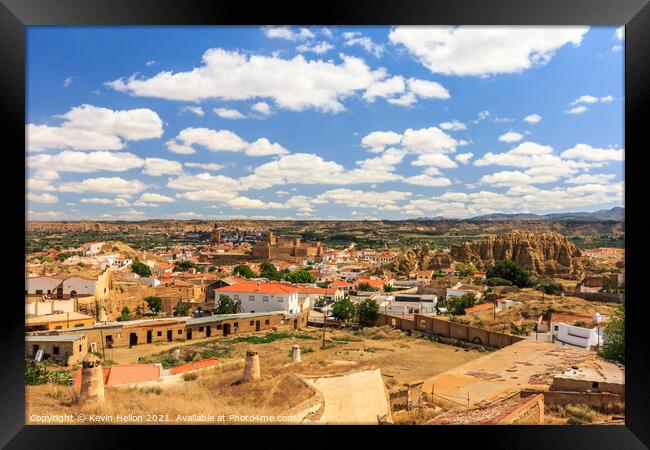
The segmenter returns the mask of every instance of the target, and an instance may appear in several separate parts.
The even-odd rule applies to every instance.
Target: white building
[[[44,300],[26,301],[25,306],[25,314],[42,316],[40,315],[47,315],[62,312],[74,312],[76,309],[76,299],[72,298],[67,300]]]
[[[215,290],[215,302],[218,303],[220,295],[226,295],[235,301],[241,301],[242,312],[261,312],[282,311],[291,314],[300,313],[299,298],[299,287],[280,283],[267,283],[256,281],[252,282],[245,282],[223,287]]]
[[[81,295],[95,295],[96,291],[97,279],[90,278],[78,276],[72,276],[63,280],[63,295],[69,295],[73,297]]]
[[[100,253],[104,245],[104,242],[88,242],[83,245],[83,250],[85,255],[91,256],[96,255]]]
[[[560,344],[577,346],[589,350],[594,350],[603,346],[603,335],[602,318],[600,314],[596,313],[593,318],[586,316],[578,316],[552,313],[550,324],[552,336],[555,342]],[[574,325],[578,322],[584,322],[584,325]]]
[[[59,288],[61,289],[61,295],[63,291],[61,286],[64,279],[45,276],[38,276],[36,277],[30,277],[25,279],[25,295],[29,294],[56,295]]]
[[[482,297],[482,295],[480,291],[468,289],[448,288],[447,287],[446,294],[446,298],[448,299],[451,297],[461,297],[467,294],[471,293],[475,295],[477,299]]]

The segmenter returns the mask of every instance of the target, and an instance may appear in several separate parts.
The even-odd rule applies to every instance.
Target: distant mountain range
[[[467,220],[486,221],[519,220],[543,220],[560,221],[564,220],[585,221],[591,221],[598,220],[605,221],[609,220],[614,221],[624,221],[625,211],[623,207],[615,207],[608,210],[600,210],[593,212],[577,212],[553,213],[544,215],[532,214],[505,214],[497,213],[473,217]]]
[[[442,216],[428,217],[422,217],[414,219],[406,219],[417,221],[515,221],[538,221],[542,220],[553,221],[624,221],[625,208],[621,207],[615,207],[608,210],[600,210],[593,212],[578,212],[552,213],[544,215],[525,213],[515,213],[511,214],[501,213],[496,213],[477,216],[466,219],[456,219]]]

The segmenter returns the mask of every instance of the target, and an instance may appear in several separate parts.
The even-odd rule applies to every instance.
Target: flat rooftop
[[[196,318],[188,318],[186,321],[188,325],[192,325],[196,324],[217,322],[226,320],[239,319],[244,319],[251,318],[268,316],[273,315],[286,314],[282,311],[273,311],[269,312],[249,313],[226,314],[208,316]]]
[[[25,336],[25,341],[28,342],[73,342],[77,340],[82,339],[87,336],[83,334],[68,334],[66,335],[51,335],[45,336],[33,335]]]
[[[40,316],[26,316],[25,321],[25,325],[32,325],[45,324],[53,322],[58,322],[70,320],[77,320],[94,319],[94,317],[80,313],[76,312],[71,312],[69,313],[62,313],[52,314]]]
[[[558,379],[565,379],[587,381],[593,381],[616,384],[624,384],[624,370],[617,366],[610,367],[613,365],[603,366],[599,364],[595,367],[578,367],[577,369],[569,368],[554,377]]]
[[[425,380],[423,387],[424,392],[431,392],[433,388],[435,394],[454,400],[466,406],[468,394],[470,407],[480,403],[496,401],[522,389],[529,388],[537,389],[541,386],[550,387],[555,376],[565,373],[566,369],[575,366],[586,368],[597,368],[602,371],[619,370],[617,366],[602,360],[593,352],[570,346],[562,346],[551,343],[536,341],[532,339],[525,339],[514,344],[489,353],[479,358]]]

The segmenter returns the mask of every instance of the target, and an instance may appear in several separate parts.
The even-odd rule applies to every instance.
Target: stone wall
[[[376,326],[389,325],[397,329],[408,330],[413,330],[481,345],[499,348],[507,346],[524,339],[523,337],[506,334],[440,319],[434,317],[415,314],[413,319],[407,319],[403,317],[387,315],[380,313],[375,323]]]

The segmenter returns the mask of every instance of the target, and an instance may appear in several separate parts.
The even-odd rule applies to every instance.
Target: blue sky
[[[318,27],[29,27],[27,37],[27,217],[36,220],[194,218],[396,219],[441,216],[462,218],[495,212],[530,212],[589,211],[623,205],[624,105],[623,29],[614,27]]]

